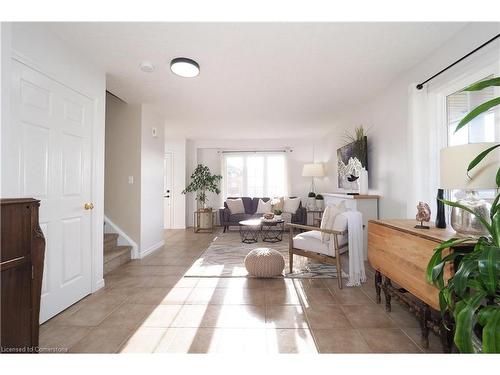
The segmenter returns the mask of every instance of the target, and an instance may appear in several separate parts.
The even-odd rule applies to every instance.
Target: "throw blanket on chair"
[[[347,217],[349,258],[349,279],[346,285],[349,286],[359,286],[366,281],[365,267],[364,260],[367,258],[364,252],[363,239],[363,229],[362,214],[357,211],[347,211],[341,214]]]

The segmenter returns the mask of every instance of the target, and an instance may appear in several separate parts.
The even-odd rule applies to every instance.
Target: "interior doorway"
[[[166,152],[164,160],[164,229],[172,229],[173,227],[173,177],[174,176],[173,169],[173,152]]]

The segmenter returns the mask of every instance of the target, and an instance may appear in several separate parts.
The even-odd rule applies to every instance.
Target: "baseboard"
[[[105,284],[104,278],[100,280],[95,284],[93,291],[92,289],[92,293],[94,293],[103,288],[104,288]]]
[[[152,253],[165,245],[165,241],[163,240],[159,242],[149,247],[149,248],[145,250],[140,252],[139,257],[141,259]]]
[[[104,222],[108,225],[110,226],[113,231],[113,232],[110,233],[117,233],[119,236],[118,241],[118,245],[122,246],[126,245],[127,246],[131,246],[132,248],[131,254],[131,258],[136,259],[140,258],[139,253],[139,249],[137,244],[119,227],[114,223],[105,215],[104,216]]]

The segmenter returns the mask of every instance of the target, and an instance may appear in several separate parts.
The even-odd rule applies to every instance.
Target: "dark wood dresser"
[[[33,353],[38,351],[40,303],[45,246],[45,240],[39,225],[38,216],[40,201],[28,198],[20,199],[0,199],[0,209],[1,244],[0,253],[1,292],[1,319],[0,352],[5,353]]]

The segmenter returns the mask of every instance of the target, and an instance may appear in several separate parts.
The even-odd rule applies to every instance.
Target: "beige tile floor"
[[[394,301],[392,313],[386,313],[383,304],[379,305],[374,302],[373,272],[369,272],[369,280],[361,288],[338,288],[337,280],[313,279],[308,280],[225,278],[184,278],[183,274],[217,234],[195,234],[190,230],[174,230],[165,232],[166,246],[145,259],[132,261],[116,270],[105,278],[106,287],[67,309],[41,326],[40,335],[40,346],[49,352],[58,347],[58,352],[85,353],[157,352],[166,353],[371,353],[425,353],[419,344],[420,327],[415,317]],[[439,339],[431,333],[429,352],[440,352]]]

